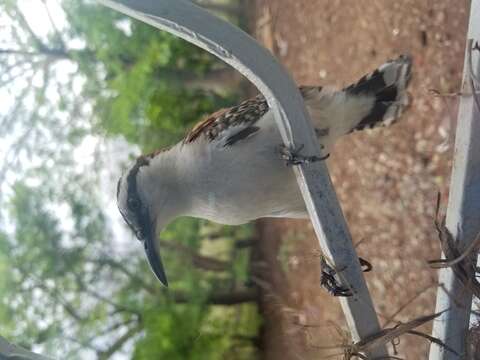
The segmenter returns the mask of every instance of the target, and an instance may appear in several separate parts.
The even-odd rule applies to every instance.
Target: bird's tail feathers
[[[358,82],[343,89],[348,98],[350,96],[374,96],[374,101],[368,113],[353,124],[351,131],[361,130],[367,128],[373,128],[379,126],[388,126],[396,122],[402,113],[409,104],[409,98],[406,89],[411,77],[411,71],[412,61],[410,56],[402,55],[396,59],[391,60],[382,65],[371,73],[362,77]]]

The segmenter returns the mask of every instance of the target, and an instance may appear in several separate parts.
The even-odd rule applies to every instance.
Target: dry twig
[[[414,302],[417,299],[426,292],[433,287],[437,285],[438,284],[428,284],[428,285],[421,289],[415,294],[406,302],[402,305],[392,314],[387,317],[385,317],[385,322],[383,326],[387,326],[391,323],[393,322],[397,322],[395,319],[400,312],[401,312]]]
[[[375,349],[388,343],[392,343],[394,347],[398,344],[399,337],[405,334],[415,335],[426,339],[438,345],[455,354],[456,352],[438,339],[415,329],[419,327],[441,315],[443,312],[419,317],[405,323],[399,323],[392,327],[384,329],[372,335],[353,344],[349,344],[344,333],[342,344],[331,346],[319,346],[312,343],[310,335],[308,331],[308,327],[317,327],[313,325],[303,326],[307,333],[307,338],[310,346],[317,349],[326,350],[333,350],[338,349],[343,351],[343,360],[350,360],[354,358],[368,360],[369,358],[365,355]],[[395,356],[386,356],[388,357],[376,358],[374,360],[389,359],[394,359],[403,360],[399,357]],[[338,352],[325,357],[325,359],[340,355]]]
[[[441,92],[440,90],[433,88],[431,88],[427,91],[435,97],[445,98],[444,97],[450,98],[462,96],[469,96],[473,94],[470,92],[460,92],[462,91],[456,92]],[[475,93],[480,95],[480,91],[476,91]]]
[[[439,220],[439,213],[440,193],[437,198],[437,204],[435,220],[435,225],[440,243],[445,259],[440,259],[428,261],[430,267],[437,269],[450,267],[455,275],[467,289],[468,287],[476,297],[480,298],[480,283],[476,277],[477,269],[475,259],[476,250],[480,247],[480,232],[476,237],[474,241],[464,250],[459,249],[458,243],[453,237],[451,233],[447,228],[445,224],[445,215]]]
[[[401,323],[391,328],[384,329],[377,333],[354,344],[345,350],[344,360],[348,360],[354,357],[362,359],[367,359],[364,354],[378,347],[393,341],[403,334],[410,334],[423,337],[443,347],[447,350],[455,353],[455,351],[439,340],[423,333],[415,330],[414,329],[432,320],[442,314],[444,312],[419,317],[406,323]],[[385,359],[399,359],[398,357],[390,356]]]
[[[480,46],[478,42],[475,42],[475,45],[473,45],[473,39],[468,39],[467,44],[467,55],[466,53],[468,70],[467,73],[468,79],[467,79],[470,86],[471,92],[465,92],[461,91],[457,92],[448,92],[444,93],[436,89],[432,88],[427,90],[434,96],[437,97],[448,97],[469,96],[473,96],[475,102],[478,110],[480,111],[480,101],[479,97],[480,92],[477,88],[477,86],[480,86],[480,80],[478,76],[475,72],[473,68],[472,55],[472,51],[475,50],[480,52]]]

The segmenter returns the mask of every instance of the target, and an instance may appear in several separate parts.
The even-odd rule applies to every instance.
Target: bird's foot
[[[358,258],[362,269],[362,272],[370,272],[373,268],[372,264],[368,261],[360,257]]]
[[[348,288],[340,285],[335,277],[337,271],[333,267],[328,264],[326,260],[322,256],[321,263],[322,268],[321,273],[320,283],[322,287],[328,291],[331,295],[336,296],[341,296],[348,297],[353,295],[352,291]],[[363,272],[367,272],[371,271],[373,267],[370,262],[364,259],[359,257],[359,261]]]
[[[320,157],[318,156],[309,156],[301,155],[300,152],[304,147],[303,144],[295,148],[290,148],[282,144],[279,146],[279,150],[280,158],[285,161],[286,165],[289,166],[295,165],[306,164],[318,161],[322,161],[328,158],[331,155],[329,154]]]
[[[353,295],[352,291],[348,288],[340,285],[335,277],[337,271],[327,263],[322,256],[321,263],[321,269],[322,267],[321,274],[320,283],[322,287],[328,291],[331,295],[335,296],[339,296],[348,297]]]

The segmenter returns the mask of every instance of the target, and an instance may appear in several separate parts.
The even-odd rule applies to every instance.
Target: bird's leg
[[[348,297],[353,295],[352,291],[348,288],[340,285],[339,284],[335,277],[337,271],[327,263],[323,256],[321,259],[321,269],[322,267],[321,274],[320,283],[322,287],[326,289],[331,295],[335,296],[339,296]]]
[[[284,160],[287,166],[305,164],[324,160],[328,158],[330,154],[325,155],[320,157],[316,156],[309,156],[301,155],[300,152],[304,147],[303,144],[295,148],[290,148],[282,144],[278,149],[281,159]]]

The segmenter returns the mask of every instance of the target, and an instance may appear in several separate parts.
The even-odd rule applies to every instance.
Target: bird
[[[232,107],[222,109],[204,118],[187,133],[183,140],[171,147],[139,156],[119,179],[117,189],[117,204],[122,217],[144,246],[148,262],[157,278],[164,286],[169,285],[160,254],[159,236],[163,228],[178,217],[196,217],[227,225],[239,225],[261,218],[309,218],[292,166],[304,163],[323,160],[328,156],[319,157],[302,155],[299,149],[290,149],[285,147],[271,110],[261,94]],[[386,62],[351,85],[339,90],[329,87],[300,85],[299,89],[314,126],[318,140],[324,154],[328,154],[336,140],[355,131],[390,125],[396,122],[409,105],[408,85],[411,78],[412,58],[408,55],[402,55]]]

